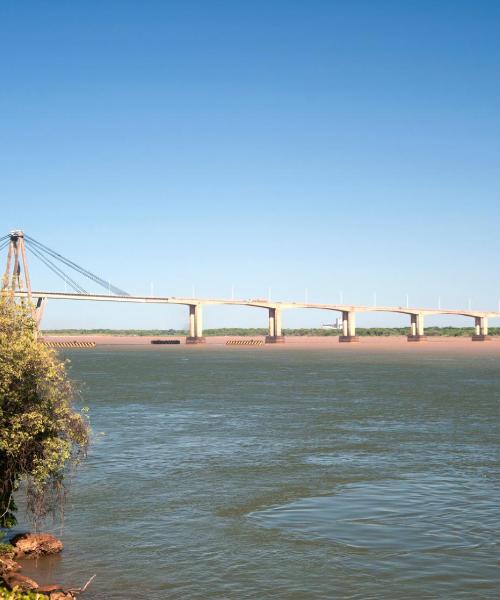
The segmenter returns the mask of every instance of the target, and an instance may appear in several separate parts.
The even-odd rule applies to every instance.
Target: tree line
[[[44,330],[42,334],[49,335],[105,335],[128,336],[187,336],[187,330],[177,329],[111,329],[97,328],[95,329],[62,329]],[[204,330],[203,336],[260,336],[269,334],[267,328],[213,328]],[[390,336],[404,336],[408,334],[410,327],[356,327],[356,334],[360,336],[373,336],[377,337]],[[474,334],[474,327],[445,327],[429,326],[424,329],[427,336],[468,337]],[[284,336],[317,336],[336,337],[342,334],[341,330],[320,328],[287,328],[282,330]],[[490,327],[489,332],[491,336],[500,335],[500,327]]]

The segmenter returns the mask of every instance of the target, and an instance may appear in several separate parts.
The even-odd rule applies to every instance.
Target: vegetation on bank
[[[36,522],[61,506],[65,493],[65,474],[76,465],[85,453],[89,440],[89,429],[86,417],[73,408],[73,389],[67,376],[65,363],[61,362],[55,352],[37,341],[36,325],[28,308],[17,304],[11,297],[1,296],[0,301],[0,527],[8,529],[16,524],[16,507],[13,494],[22,486],[27,498],[27,511]]]
[[[11,544],[7,543],[4,543],[1,541],[4,537],[4,533],[0,531],[0,557],[5,556],[9,556],[12,552],[13,549]]]
[[[127,336],[187,336],[187,330],[168,329],[164,330],[156,329],[147,330],[137,329],[58,329],[56,330],[44,330],[43,333],[47,335],[104,335]],[[258,336],[267,335],[267,328],[217,328],[204,330],[204,336]],[[426,336],[471,337],[474,333],[474,327],[441,327],[430,326],[425,328]],[[360,336],[406,336],[409,332],[409,327],[373,327],[369,328],[357,327],[356,334]],[[312,328],[301,328],[299,329],[284,329],[283,334],[287,336],[341,336],[341,331],[334,329]],[[489,332],[491,336],[500,335],[500,327],[490,327]]]
[[[46,595],[32,591],[18,591],[16,590],[10,591],[0,585],[0,600],[44,600],[49,598]]]
[[[18,591],[16,590],[10,591],[5,588],[0,586],[0,600],[44,600],[49,598],[46,595],[31,591]]]

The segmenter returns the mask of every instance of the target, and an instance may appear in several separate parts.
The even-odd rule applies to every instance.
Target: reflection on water
[[[306,539],[321,538],[353,550],[390,553],[400,557],[405,561],[405,554],[416,551],[433,552],[440,550],[472,549],[480,547],[486,539],[495,545],[496,539],[493,533],[498,525],[498,504],[490,502],[483,502],[484,486],[481,481],[452,477],[424,477],[420,474],[409,474],[408,478],[347,485],[342,487],[334,496],[307,498],[282,506],[255,512],[249,516],[262,526],[282,528],[285,532]],[[493,497],[496,492],[492,485],[487,497]],[[478,483],[481,490],[478,494]]]
[[[241,352],[182,348],[171,349],[70,351],[73,377],[83,382],[82,399],[90,407],[96,438],[89,458],[74,484],[63,533],[66,548],[62,557],[40,563],[48,580],[80,585],[96,572],[96,579],[86,597],[90,600],[175,599],[496,598],[500,596],[498,541],[500,529],[500,422],[500,371],[494,350],[471,356],[439,353],[376,354],[359,349],[344,353],[320,350],[248,349]]]

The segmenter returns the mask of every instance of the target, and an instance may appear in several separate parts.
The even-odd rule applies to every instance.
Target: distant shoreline
[[[484,342],[473,342],[470,337],[453,337],[439,336],[429,337],[426,342],[414,343],[408,343],[406,336],[370,336],[362,337],[357,343],[340,343],[337,336],[285,336],[285,343],[279,344],[263,344],[259,346],[237,345],[227,345],[228,340],[247,340],[252,339],[264,342],[265,336],[260,335],[252,336],[206,336],[204,344],[185,345],[185,336],[153,336],[88,334],[86,335],[44,335],[42,339],[48,342],[90,342],[95,343],[96,347],[135,348],[158,350],[173,350],[183,348],[205,350],[226,348],[230,350],[256,349],[260,351],[283,349],[324,349],[340,351],[377,351],[420,352],[428,350],[453,350],[477,353],[478,352],[492,351],[496,354],[500,352],[500,337]],[[159,339],[179,340],[181,344],[173,345],[155,345],[150,342]]]
[[[42,330],[42,335],[49,338],[56,337],[84,337],[95,336],[99,338],[105,336],[109,337],[165,338],[183,338],[187,337],[187,331],[170,329],[166,330],[143,330],[129,329],[125,330],[101,329],[55,329],[51,330]],[[267,329],[261,328],[219,328],[215,329],[206,329],[202,334],[207,338],[223,337],[240,338],[258,338],[267,336]],[[328,329],[316,328],[304,329],[283,329],[284,337],[293,338],[337,338],[343,333],[336,329]],[[359,327],[355,329],[357,336],[364,338],[404,337],[409,333],[409,327],[389,328],[377,327],[367,328]],[[428,337],[469,338],[474,334],[474,327],[436,327],[430,326],[425,328],[425,333]],[[500,336],[500,327],[489,327],[489,337]]]

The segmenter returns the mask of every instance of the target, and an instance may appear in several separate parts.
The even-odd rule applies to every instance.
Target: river
[[[322,349],[206,349],[183,347],[152,349],[102,349],[65,352],[71,360],[71,374],[81,388],[80,403],[89,407],[95,437],[88,457],[72,485],[63,528],[48,528],[64,539],[63,556],[40,561],[47,580],[79,586],[95,573],[97,577],[82,600],[247,599],[264,600],[486,598],[500,598],[500,365],[498,353],[375,352],[358,346],[355,351],[333,352]]]

